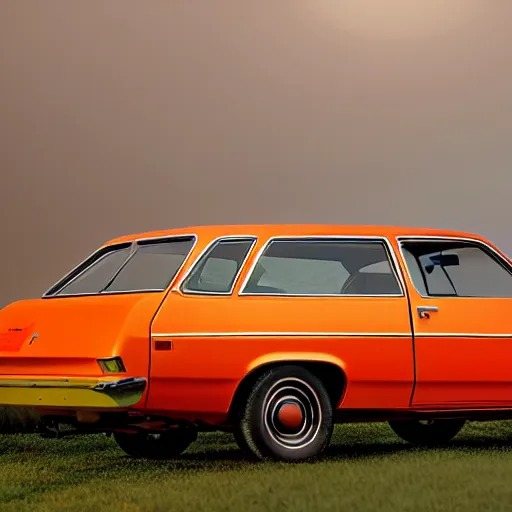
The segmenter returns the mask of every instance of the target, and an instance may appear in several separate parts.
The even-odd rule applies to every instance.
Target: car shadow
[[[332,460],[352,460],[374,458],[398,454],[414,453],[435,451],[467,451],[482,450],[490,452],[497,451],[512,450],[512,441],[488,438],[470,439],[452,440],[452,442],[436,446],[415,446],[399,441],[395,443],[383,443],[379,442],[371,443],[353,443],[348,445],[340,444],[331,444],[320,457],[306,463],[313,463]],[[180,459],[192,462],[225,462],[256,463],[260,462],[246,455],[238,448],[232,449],[209,449],[182,454]]]
[[[512,449],[512,442],[508,442],[503,440],[483,439],[469,439],[465,440],[455,440],[441,445],[425,446],[415,446],[404,442],[388,443],[371,443],[344,445],[332,445],[324,452],[324,458],[353,459],[377,457],[402,453],[412,453],[438,451],[473,451],[477,449],[491,452],[496,450],[501,452],[505,449]]]
[[[170,460],[152,461],[144,459],[134,459],[126,455],[110,440],[99,437],[76,439],[71,438],[49,441],[48,446],[30,441],[31,436],[6,436],[0,444],[2,448],[2,455],[19,454],[26,459],[35,455],[42,456],[58,454],[62,458],[73,457],[80,453],[92,452],[97,456],[103,452],[107,458],[105,470],[114,467],[123,468],[129,462],[143,471],[163,465],[170,470],[182,471],[202,469],[215,470],[225,470],[227,466],[232,467],[253,465],[258,466],[261,462],[247,455],[237,447],[231,435],[227,434],[213,434],[215,435],[202,437],[180,456]],[[428,447],[413,446],[398,439],[379,440],[377,435],[374,440],[366,434],[356,439],[344,441],[335,439],[320,457],[304,463],[309,464],[333,461],[352,461],[360,459],[377,458],[400,454],[410,454],[427,453],[433,450],[449,452],[471,452],[476,450],[490,452],[512,451],[512,439],[508,440],[502,436],[495,437],[488,435],[463,435],[444,445]]]

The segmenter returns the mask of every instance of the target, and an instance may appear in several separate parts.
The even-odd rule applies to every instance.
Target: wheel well
[[[292,360],[288,361],[281,361],[265,364],[253,370],[245,376],[239,384],[232,399],[229,411],[229,421],[232,422],[243,401],[249,394],[256,380],[264,373],[273,368],[286,365],[296,365],[308,370],[319,379],[320,379],[330,397],[333,407],[337,406],[341,400],[344,394],[346,386],[346,378],[345,374],[341,368],[333,363],[313,361],[297,361]]]

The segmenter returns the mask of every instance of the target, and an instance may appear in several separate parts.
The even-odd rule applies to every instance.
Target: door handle
[[[418,309],[417,310],[420,318],[424,318],[429,319],[430,317],[430,313],[433,313],[438,312],[438,307],[434,306],[420,306],[416,308]]]

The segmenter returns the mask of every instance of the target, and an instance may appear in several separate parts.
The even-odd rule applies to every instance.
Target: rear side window
[[[58,294],[66,295],[73,294],[95,294],[104,288],[115,273],[127,259],[131,250],[131,246],[129,245],[124,247],[108,250],[102,255],[101,255],[73,280],[59,290]]]
[[[331,239],[277,239],[270,242],[257,262],[241,293],[246,294],[281,295],[403,295],[391,263],[386,247],[382,241],[366,241]]]
[[[237,278],[248,255],[256,240],[255,238],[241,238],[239,239],[225,239],[217,241],[199,260],[183,283],[182,288],[183,293],[208,294],[231,294]]]
[[[108,292],[117,292],[131,290],[165,290],[180,268],[192,248],[193,240],[183,240],[161,243],[141,243],[134,253],[120,270],[111,283],[104,289]]]
[[[46,296],[73,295],[129,292],[144,291],[160,291],[165,290],[181,267],[193,247],[195,239],[191,237],[184,237],[160,240],[142,241],[132,244],[124,244],[116,246],[111,246],[99,251],[85,262],[47,293]]]

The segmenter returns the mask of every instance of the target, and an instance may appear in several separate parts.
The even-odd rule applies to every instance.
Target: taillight
[[[104,373],[125,373],[126,369],[121,358],[122,357],[115,356],[117,357],[99,359],[97,360],[100,367]]]

